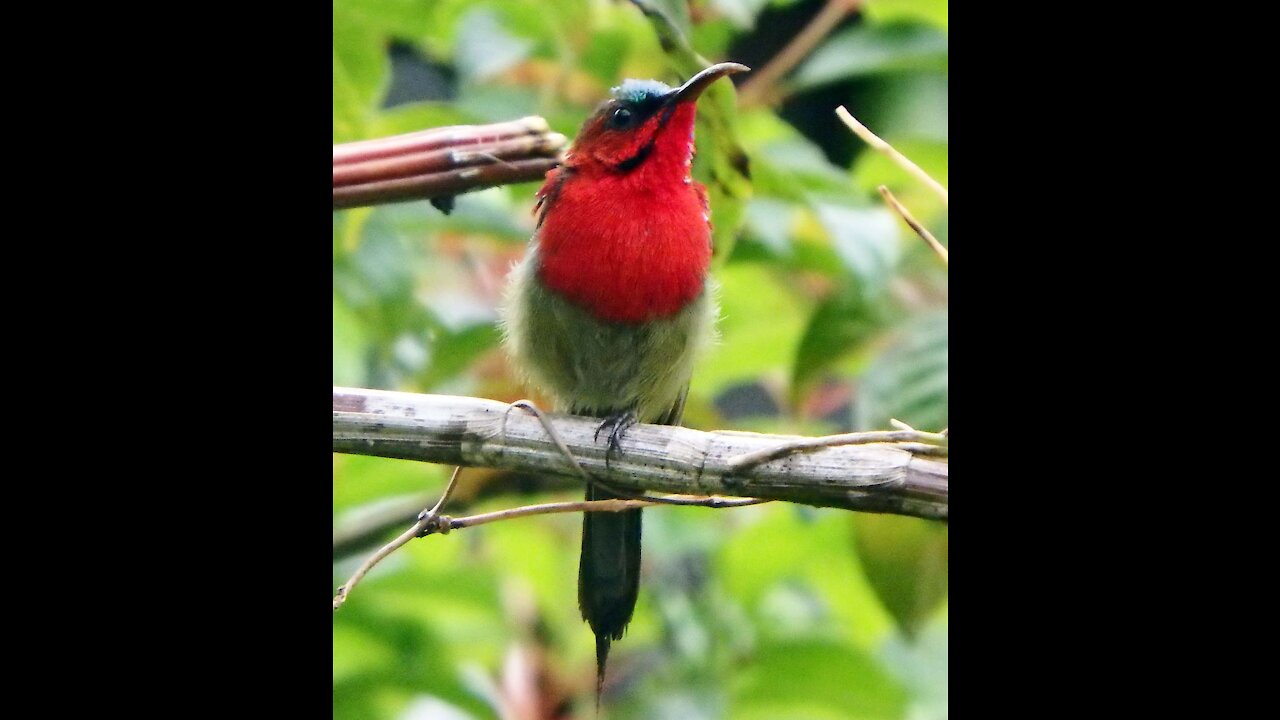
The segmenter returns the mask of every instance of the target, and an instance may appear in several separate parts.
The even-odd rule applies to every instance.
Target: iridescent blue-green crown
[[[655,80],[645,80],[627,79],[620,85],[611,89],[611,94],[616,100],[637,105],[641,105],[648,101],[654,100],[671,91],[670,86]]]

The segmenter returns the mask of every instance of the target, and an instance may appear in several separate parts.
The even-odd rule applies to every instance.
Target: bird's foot
[[[605,456],[606,466],[608,469],[610,459],[613,454],[622,455],[621,441],[627,430],[639,422],[634,411],[628,410],[623,412],[608,416],[598,427],[594,436],[595,441],[599,441],[600,433],[608,427],[609,431],[607,438],[608,446]]]

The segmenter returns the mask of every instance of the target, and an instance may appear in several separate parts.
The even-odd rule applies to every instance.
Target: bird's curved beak
[[[698,73],[679,87],[671,91],[669,96],[671,104],[696,101],[706,88],[721,77],[736,73],[750,71],[749,67],[738,63],[730,62],[723,62],[711,66]]]

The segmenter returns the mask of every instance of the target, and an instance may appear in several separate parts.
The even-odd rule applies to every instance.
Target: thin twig
[[[456,466],[446,487],[442,495],[435,505],[420,518],[429,522],[438,514],[455,490],[459,476],[462,470],[462,466]]]
[[[754,73],[739,89],[739,100],[742,107],[751,107],[769,100],[769,95],[779,80],[809,55],[826,36],[846,17],[859,9],[863,0],[829,0],[826,4],[797,35],[760,70]]]
[[[502,520],[538,515],[580,512],[619,512],[659,504],[645,500],[620,499],[608,499],[604,500],[546,503],[520,507],[480,514],[461,518],[450,518],[442,516],[440,529],[427,534],[439,533],[444,534],[451,530],[481,525]]]
[[[948,251],[927,229],[923,227],[897,199],[885,185],[881,185],[877,188],[887,202],[907,223],[920,237],[924,239],[941,258],[945,264],[949,264]]]
[[[868,129],[848,112],[844,107],[840,106],[836,109],[836,113],[840,118],[851,130],[872,147],[885,155],[902,168],[935,191],[942,199],[944,203],[948,203],[948,192],[943,186],[931,177],[922,169]]]
[[[346,600],[349,594],[371,569],[393,552],[419,535],[428,525],[426,517],[414,523],[410,528],[369,557],[338,590],[333,599],[333,610],[336,612]]]
[[[903,445],[909,450],[916,446],[915,452],[920,453],[919,447],[932,447],[942,451],[930,450],[926,454],[945,456],[948,442],[946,437],[936,433],[930,433],[913,430],[897,430],[893,431],[875,431],[851,433],[815,438],[807,438],[775,447],[743,454],[728,460],[726,464],[733,471],[737,472],[785,456],[839,446],[884,443],[892,443],[896,446]]]
[[[446,534],[453,530],[477,526],[499,521],[531,516],[580,512],[618,512],[663,504],[650,500],[620,499],[548,503],[525,506],[458,518],[426,513],[402,534],[369,557],[338,590],[332,602],[334,612],[343,605],[351,592],[370,570],[391,554],[415,538],[436,534]],[[734,507],[752,503],[744,503],[721,499],[722,504],[711,507]],[[435,506],[440,508],[445,498]]]
[[[375,565],[417,535],[428,532],[440,522],[439,512],[451,496],[456,486],[462,467],[456,466],[446,487],[440,498],[430,510],[424,510],[410,529],[378,550],[359,567],[347,582],[340,586],[333,600],[333,608],[335,612],[345,601],[350,592]]]

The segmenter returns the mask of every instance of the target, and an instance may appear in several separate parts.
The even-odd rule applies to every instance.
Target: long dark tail
[[[622,637],[631,618],[637,601],[641,554],[641,509],[618,512],[586,512],[583,517],[583,537],[579,576],[579,606],[583,617],[590,626],[596,638],[597,682],[597,701],[602,686],[607,658],[611,642]],[[589,484],[586,494],[586,500],[612,499],[618,496]]]

